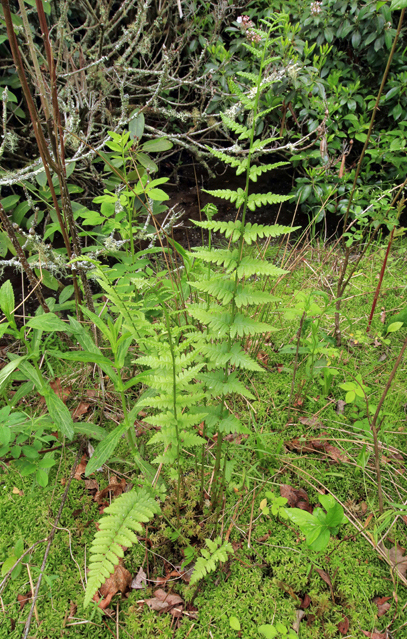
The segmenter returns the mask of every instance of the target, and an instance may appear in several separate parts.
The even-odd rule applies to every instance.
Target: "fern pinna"
[[[271,44],[270,35],[274,25],[266,23],[270,32],[255,31],[264,42],[262,51],[253,44],[245,45],[260,61],[258,75],[238,74],[254,82],[254,86],[246,93],[233,81],[229,82],[231,91],[238,95],[242,108],[249,111],[250,128],[221,113],[223,125],[239,136],[238,140],[248,142],[247,156],[243,160],[212,148],[207,147],[215,157],[235,168],[237,175],[246,174],[245,188],[207,191],[210,195],[228,200],[242,210],[241,219],[227,222],[212,220],[213,210],[206,221],[193,221],[198,226],[211,232],[223,234],[228,241],[228,248],[212,248],[211,242],[207,248],[199,248],[190,252],[189,256],[208,264],[207,275],[192,283],[193,287],[204,294],[204,302],[188,305],[188,312],[207,330],[202,332],[206,339],[200,350],[206,362],[206,371],[199,375],[207,390],[207,395],[222,397],[218,407],[208,407],[207,432],[217,430],[217,447],[213,488],[213,502],[219,506],[222,489],[222,442],[225,435],[232,432],[239,433],[247,431],[237,417],[230,413],[225,400],[228,395],[238,393],[249,399],[254,398],[238,377],[237,369],[261,372],[261,368],[244,350],[243,343],[248,338],[275,330],[271,325],[253,317],[253,312],[259,304],[268,304],[277,299],[254,283],[261,282],[262,277],[274,278],[286,273],[264,258],[258,246],[259,239],[276,238],[294,230],[290,227],[278,225],[263,225],[246,222],[247,210],[254,211],[257,207],[285,202],[290,197],[271,193],[249,193],[250,182],[256,182],[258,176],[283,164],[252,165],[252,157],[273,142],[275,138],[255,139],[255,132],[261,119],[268,111],[259,111],[261,93],[275,81],[263,77],[263,72],[274,60],[266,57]],[[245,153],[244,148],[239,148],[240,154]]]
[[[156,514],[160,512],[159,505],[155,500],[151,489],[133,490],[118,497],[103,511],[108,515],[99,520],[99,529],[92,543],[91,550],[90,564],[85,595],[84,605],[85,609],[98,589],[113,572],[115,566],[124,555],[122,546],[129,547],[138,541],[134,531],[142,532],[141,522],[147,522]]]

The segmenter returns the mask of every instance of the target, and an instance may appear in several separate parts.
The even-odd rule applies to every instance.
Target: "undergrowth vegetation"
[[[182,55],[193,55],[194,71],[180,72],[181,85],[169,70],[179,54],[170,25],[157,84],[144,106],[130,106],[123,77],[118,81],[120,116],[106,123],[104,65],[134,33],[134,42],[113,66],[140,51],[147,56],[148,30],[140,41],[144,26],[154,33],[156,46],[165,11],[157,6],[151,25],[147,15],[151,3],[137,4],[139,12],[113,51],[105,40],[129,10],[86,6],[88,36],[80,31],[83,49],[90,54],[94,88],[103,83],[104,92],[89,106],[87,135],[79,128],[72,110],[76,70],[62,75],[63,19],[72,28],[80,17],[65,3],[65,19],[51,2],[19,2],[17,14],[2,0],[0,46],[12,56],[15,68],[3,84],[3,153],[16,151],[11,119],[27,117],[9,86],[19,89],[25,100],[40,160],[0,176],[12,191],[0,201],[2,269],[17,267],[23,278],[22,291],[6,276],[0,288],[0,637],[407,637],[406,366],[407,286],[405,231],[399,224],[404,213],[405,159],[401,153],[385,162],[382,143],[396,152],[404,147],[402,126],[397,136],[380,132],[385,116],[398,120],[404,111],[402,90],[388,70],[400,64],[405,1],[381,2],[358,10],[358,3],[312,2],[296,21],[298,8],[245,2],[246,13],[225,30],[229,47],[218,37],[222,20],[231,11],[231,2],[219,8],[206,22],[193,2],[186,13],[194,26]],[[160,169],[150,154],[172,153],[174,144],[182,144],[209,168],[208,158],[233,170],[235,188],[202,189],[212,200],[190,221],[201,233],[201,245],[175,240],[179,211],[167,207],[169,177],[152,177]],[[193,116],[194,129],[183,135],[148,124],[150,102],[156,117],[174,115],[159,99],[170,104],[177,89],[179,103],[190,99],[189,83],[211,80],[205,113]],[[369,79],[379,79],[375,96],[359,95],[356,49],[370,64]],[[291,193],[275,193],[270,185],[278,172],[293,171]],[[208,129],[223,132],[217,137],[189,138],[208,115],[217,120]],[[277,223],[283,206],[291,211],[289,223]],[[264,209],[273,223],[261,224],[254,216]],[[302,227],[295,220],[300,206],[309,218]],[[221,219],[221,201],[227,202],[230,219]],[[338,231],[326,242],[331,216]],[[80,45],[69,61],[84,60]],[[199,80],[196,75],[208,55],[207,68]],[[142,77],[140,61],[131,60],[136,74]],[[182,19],[184,2],[172,3]],[[82,196],[87,177],[96,181]],[[91,30],[101,28],[98,47]],[[343,42],[348,37],[353,49],[345,52]],[[398,94],[400,109],[390,102]]]

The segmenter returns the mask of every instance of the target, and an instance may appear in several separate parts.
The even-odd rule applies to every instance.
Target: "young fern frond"
[[[138,542],[135,531],[141,533],[143,529],[140,522],[148,522],[156,514],[160,512],[160,508],[155,500],[152,492],[146,489],[134,490],[123,494],[115,499],[110,506],[105,509],[105,515],[99,522],[99,529],[94,538],[91,549],[90,565],[84,602],[85,609],[100,586],[114,572],[114,568],[124,554],[122,546],[129,547]]]
[[[190,581],[190,585],[194,585],[209,573],[215,570],[220,562],[225,562],[230,554],[233,554],[233,548],[229,542],[222,543],[221,537],[217,537],[214,541],[206,538],[205,542],[209,550],[203,549],[201,551],[202,556],[197,559]]]

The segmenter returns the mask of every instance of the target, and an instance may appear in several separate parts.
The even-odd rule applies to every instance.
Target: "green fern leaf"
[[[250,129],[232,119],[223,113],[220,113],[222,120],[226,127],[233,131],[235,134],[239,134],[239,141],[250,137],[251,133]]]
[[[230,350],[227,342],[217,344],[208,344],[202,347],[202,354],[210,360],[209,367],[224,367],[229,362],[233,366],[247,370],[262,372],[263,370],[240,346],[239,344],[233,344]]]
[[[270,171],[281,166],[289,164],[288,162],[278,162],[273,164],[259,165],[251,165],[249,174],[250,178],[253,182],[257,182],[257,177],[263,173]]]
[[[255,56],[261,59],[263,54],[261,48],[257,48],[251,45],[246,42],[242,42],[242,45],[248,50]],[[267,65],[266,64],[265,62],[263,68]],[[280,58],[275,58],[276,60]]]
[[[241,160],[233,156],[231,156],[223,152],[212,148],[208,146],[206,148],[218,159],[222,160],[225,163],[230,165],[234,168],[238,167],[241,169],[241,173],[247,169],[247,159]]]
[[[209,553],[205,548],[201,550],[202,557],[199,557],[196,562],[193,572],[190,579],[190,585],[194,585],[201,579],[211,572],[215,571],[218,564],[227,560],[228,556],[234,552],[230,542],[225,542],[222,544],[221,538],[217,537],[214,541],[206,538],[205,542],[209,549]]]
[[[218,197],[227,200],[231,201],[232,203],[236,202],[236,207],[238,208],[244,203],[245,199],[245,191],[240,187],[235,191],[228,189],[209,190],[203,189],[203,191],[215,197]],[[284,199],[288,199],[287,195]]]
[[[231,373],[225,381],[224,372],[220,370],[202,374],[201,379],[206,385],[211,392],[210,394],[214,396],[219,396],[228,395],[232,393],[237,393],[249,399],[254,399],[254,397],[246,388],[243,383],[238,380],[236,372]]]
[[[257,75],[253,73],[240,71],[236,73],[238,76],[243,77],[249,80],[255,85],[257,85],[258,79],[258,75]]]
[[[265,194],[255,193],[249,195],[248,200],[247,206],[251,211],[255,211],[256,207],[263,206],[267,204],[272,204],[281,203],[291,199],[291,196],[286,196],[275,194],[270,192]]]
[[[235,315],[233,323],[231,323],[230,328],[230,335],[233,339],[237,335],[241,337],[249,336],[278,330],[268,324],[255,320],[240,313]]]
[[[242,229],[242,225],[241,221],[231,221],[227,222],[215,221],[192,221],[197,226],[204,229],[225,234],[226,239],[232,236],[232,242],[237,241],[241,236]]]
[[[205,281],[190,283],[191,286],[203,292],[208,293],[226,305],[230,302],[233,296],[235,285],[234,281],[230,279],[220,278],[209,280],[205,282]]]
[[[251,277],[253,275],[266,275],[270,276],[275,277],[286,274],[288,271],[281,269],[266,261],[256,259],[246,256],[241,261],[237,269],[237,273],[239,278],[247,277]]]
[[[241,347],[239,344],[234,344],[230,350],[227,342],[217,344],[207,344],[202,350],[203,355],[208,357],[210,361],[210,366],[219,367],[224,367],[229,362],[233,367],[240,368],[247,370],[262,372],[263,370],[256,361],[251,358]]]
[[[278,301],[278,298],[268,293],[261,291],[254,291],[251,287],[247,286],[238,285],[235,298],[235,303],[238,308],[249,305],[254,304],[258,305]]]
[[[219,421],[217,430],[224,435],[231,434],[250,434],[251,431],[245,426],[233,415],[231,414]]]
[[[239,250],[236,248],[232,250],[224,249],[219,249],[205,250],[199,249],[195,251],[188,253],[190,256],[208,262],[217,264],[219,266],[223,265],[228,273],[236,268],[239,257]]]
[[[244,239],[247,244],[254,242],[259,238],[267,237],[271,237],[275,238],[285,234],[288,234],[300,227],[291,227],[279,225],[263,225],[247,223],[244,230]]]
[[[232,79],[229,79],[229,83],[228,81],[230,91],[238,96],[241,103],[248,109],[252,111],[254,110],[255,103],[254,100],[250,99]],[[251,130],[247,137],[250,138]],[[223,114],[221,114],[222,120],[223,118]]]
[[[119,562],[119,558],[123,556],[121,545],[130,546],[138,540],[133,531],[142,532],[141,522],[147,522],[156,514],[160,512],[159,506],[154,499],[152,492],[146,489],[134,490],[123,494],[115,499],[110,506],[105,509],[105,515],[99,522],[99,529],[94,538],[91,548],[90,566],[84,602],[85,609],[94,595],[105,580],[113,573],[115,565]]]

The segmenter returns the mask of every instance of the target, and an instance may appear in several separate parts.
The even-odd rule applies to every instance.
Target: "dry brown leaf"
[[[297,611],[296,609],[296,618],[292,626],[293,630],[298,634],[299,634],[299,629],[301,620],[305,614],[306,613],[302,610],[298,609]]]
[[[90,398],[94,398],[95,397],[98,395],[98,391],[95,389],[88,389],[86,392],[86,397]]]
[[[346,402],[343,400],[338,400],[336,406],[336,410],[337,414],[342,414],[344,413],[344,409],[346,405]]]
[[[24,595],[17,594],[17,601],[19,602],[20,606],[20,611],[24,608],[25,604],[32,598],[32,591],[30,590]]]
[[[324,438],[317,437],[309,440],[303,440],[296,438],[287,443],[286,446],[291,450],[295,450],[300,453],[307,452],[320,452],[325,454],[336,462],[340,461],[345,462],[349,461],[347,455],[343,453],[337,448],[331,444]],[[320,434],[324,436],[324,433]]]
[[[338,623],[338,630],[340,633],[344,635],[347,634],[349,627],[349,619],[345,616],[343,616],[343,620],[342,621]]]
[[[110,576],[99,589],[99,592],[103,599],[99,604],[100,609],[106,609],[110,603],[115,594],[120,591],[122,594],[128,590],[132,581],[131,573],[120,563],[115,568],[113,575]]]
[[[387,633],[381,633],[377,631],[370,632],[362,630],[361,632],[366,636],[370,638],[371,639],[387,639],[388,637]]]
[[[311,602],[310,596],[307,594],[306,593],[303,599],[301,604],[301,608],[304,609],[308,608]]]
[[[126,482],[124,478],[120,480],[114,475],[110,478],[110,482],[108,486],[100,491],[97,492],[94,497],[94,501],[99,504],[103,503],[109,492],[111,492],[114,497],[121,495],[124,491],[126,487]]]
[[[81,459],[81,460],[78,465],[75,472],[74,479],[78,479],[76,480],[82,481],[82,477],[81,476],[85,471],[87,463],[87,458],[86,454],[84,454]]]
[[[311,418],[300,417],[299,420],[303,425],[308,426],[314,428],[323,428],[323,424],[314,416],[310,417]]]
[[[72,413],[72,418],[75,422],[78,419],[87,412],[90,406],[91,405],[84,402],[80,402],[73,412]]]
[[[260,364],[264,366],[265,367],[267,367],[269,356],[264,350],[260,350],[257,354],[257,358]]]
[[[154,597],[145,601],[146,604],[153,610],[160,612],[170,612],[174,616],[179,618],[182,614],[182,610],[184,603],[182,599],[179,595],[172,593],[166,593],[163,589],[159,589],[154,592]]]
[[[289,485],[284,484],[280,486],[280,495],[287,499],[287,505],[290,507],[296,507],[309,512],[312,513],[312,507],[309,503],[309,499],[307,494],[305,490],[301,488],[300,489],[296,489]]]
[[[385,547],[383,543],[378,544],[378,546],[386,555],[388,557],[389,561],[394,568],[401,577],[405,578],[407,571],[407,556],[404,556],[405,549],[397,544],[397,548],[393,547],[390,550]]]
[[[75,602],[71,601],[70,604],[70,610],[68,619],[70,619],[74,617],[76,613],[77,609],[77,605]]]
[[[130,587],[133,589],[144,589],[147,585],[147,576],[145,572],[141,566],[135,578],[133,578]]]
[[[68,386],[64,388],[62,388],[61,381],[59,377],[49,383],[51,387],[58,396],[63,402],[65,405],[67,400],[72,391],[72,386]]]
[[[90,491],[95,491],[95,493],[99,491],[99,485],[97,480],[93,479],[87,479],[84,481],[85,487],[86,489]]]
[[[329,587],[331,592],[332,599],[334,600],[334,597],[332,583],[329,574],[325,571],[321,569],[315,568],[314,567],[315,570]]]
[[[373,603],[375,603],[378,609],[378,613],[377,616],[380,617],[384,615],[391,607],[391,603],[387,603],[393,598],[389,597],[376,597],[372,599]]]

